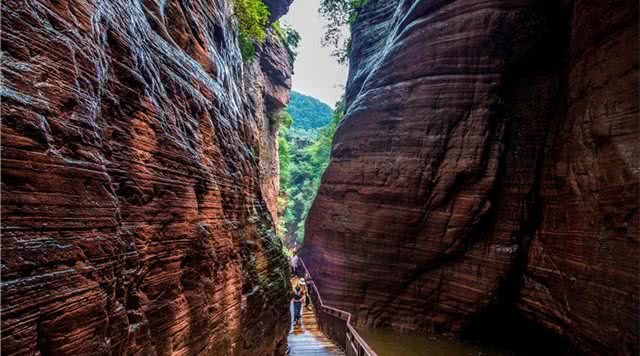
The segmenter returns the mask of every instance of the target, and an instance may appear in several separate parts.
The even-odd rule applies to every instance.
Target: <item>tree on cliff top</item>
[[[286,24],[281,24],[280,21],[276,21],[272,24],[272,28],[288,52],[289,58],[292,64],[297,55],[297,48],[301,39],[300,34],[294,29]]]
[[[326,47],[333,47],[332,55],[337,58],[339,63],[347,63],[351,45],[351,39],[350,35],[345,35],[350,25],[354,23],[358,15],[359,9],[366,4],[368,0],[322,0],[319,9],[320,14],[328,20],[325,33],[322,39],[322,45]]]

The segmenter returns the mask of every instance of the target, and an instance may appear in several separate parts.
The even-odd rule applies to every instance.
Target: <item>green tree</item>
[[[345,31],[354,23],[358,15],[359,10],[366,4],[368,0],[322,0],[319,11],[321,15],[327,19],[328,23],[322,41],[322,45],[328,47],[332,47],[332,55],[337,58],[339,63],[347,63],[351,45],[351,35],[345,35]]]
[[[280,40],[287,50],[291,62],[293,62],[297,55],[297,49],[299,42],[301,38],[299,34],[296,30],[285,24],[280,24],[280,21],[276,21],[272,24],[272,28]]]
[[[287,133],[293,122],[293,118],[285,109],[276,115],[277,119],[277,123],[280,127],[280,132],[278,140],[279,148],[278,146],[279,156],[280,178],[280,187],[288,187],[289,184],[291,160],[291,146],[287,139]]]

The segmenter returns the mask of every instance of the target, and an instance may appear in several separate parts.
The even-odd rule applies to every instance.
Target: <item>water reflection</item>
[[[513,356],[517,355],[516,353],[494,350],[490,348],[472,344],[441,336],[414,335],[401,333],[390,329],[381,328],[379,329],[359,329],[358,331],[361,335],[379,356],[396,356],[400,355],[407,356],[482,356]]]

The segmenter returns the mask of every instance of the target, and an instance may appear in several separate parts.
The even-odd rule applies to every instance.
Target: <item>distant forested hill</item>
[[[293,128],[312,129],[319,128],[328,124],[331,120],[333,111],[330,106],[322,102],[315,98],[293,91],[291,93],[291,100],[288,107],[288,111],[294,119]]]
[[[292,92],[288,110],[284,115],[291,117],[279,121],[286,124],[280,129],[279,148],[280,170],[280,186],[281,190],[278,202],[278,210],[282,214],[279,223],[278,234],[290,246],[301,243],[304,238],[304,223],[318,188],[325,169],[328,164],[333,136],[344,114],[343,101],[337,102],[335,112],[327,105],[316,99],[296,92]]]

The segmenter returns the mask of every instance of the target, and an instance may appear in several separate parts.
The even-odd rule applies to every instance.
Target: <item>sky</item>
[[[326,21],[318,12],[320,0],[299,0],[293,2],[288,12],[281,21],[289,25],[299,32],[301,41],[297,50],[298,54],[294,66],[294,74],[292,80],[293,90],[312,96],[328,104],[333,108],[337,100],[342,96],[347,75],[347,66],[338,64],[335,58],[331,56],[331,49],[322,47],[320,43]]]

